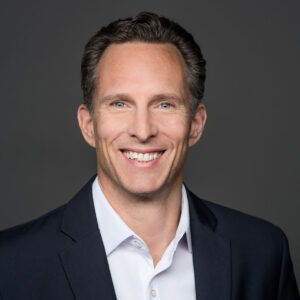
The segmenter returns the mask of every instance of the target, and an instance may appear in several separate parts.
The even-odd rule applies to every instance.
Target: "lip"
[[[157,149],[159,148],[152,149],[148,148],[150,149],[141,149],[127,148],[123,148],[125,149],[120,149],[122,153],[123,152],[129,152],[144,153],[142,154],[149,153],[153,153],[158,152],[156,153],[165,152],[165,149]]]
[[[143,169],[151,169],[155,167],[159,162],[164,155],[165,150],[153,150],[149,151],[149,150],[143,152],[141,151],[125,149],[120,151],[123,158],[131,165],[138,168]],[[153,160],[146,162],[140,162],[136,160],[132,159],[130,159],[124,155],[123,151],[128,151],[144,153],[159,152],[164,152],[159,157],[154,160]]]

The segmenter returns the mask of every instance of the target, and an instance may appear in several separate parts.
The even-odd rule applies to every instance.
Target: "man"
[[[78,120],[81,131],[86,142],[97,150],[97,173],[69,203],[29,223],[1,232],[0,239],[0,299],[103,299],[107,300],[118,299],[199,299],[221,300],[299,299],[296,283],[286,238],[280,229],[264,221],[200,199],[190,192],[183,184],[183,168],[188,149],[200,139],[206,120],[206,108],[201,102],[203,96],[205,75],[205,63],[200,50],[190,34],[174,22],[150,13],[141,13],[135,17],[116,21],[103,28],[92,37],[86,46],[82,63],[82,85],[85,102],[78,108]]]

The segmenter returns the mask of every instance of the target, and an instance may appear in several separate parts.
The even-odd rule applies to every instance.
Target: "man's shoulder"
[[[201,200],[216,218],[216,225],[215,232],[231,241],[232,247],[246,248],[254,252],[264,251],[270,253],[271,249],[272,249],[278,253],[282,251],[284,247],[288,246],[288,242],[285,234],[281,228],[262,218],[251,215],[207,200]]]
[[[76,205],[78,206],[77,214],[73,216],[75,220],[81,212],[81,207],[75,203],[83,203],[88,195],[91,191],[92,186],[95,176],[93,176],[68,202],[54,209],[39,217],[25,223],[0,231],[0,252],[6,251],[10,252],[10,249],[15,249],[19,247],[30,247],[34,245],[36,248],[46,246],[51,249],[55,243],[51,241],[61,241],[61,236],[60,234],[64,216],[67,208]]]
[[[214,232],[219,235],[231,241],[233,247],[236,246],[240,248],[247,247],[260,248],[264,245],[270,249],[276,249],[280,251],[288,244],[286,236],[281,228],[262,218],[251,215],[229,207],[227,207],[217,203],[202,199],[197,196],[190,191],[189,190],[193,204],[207,211],[206,213],[213,222]]]
[[[37,249],[43,247],[47,248],[51,245],[51,241],[56,237],[60,227],[63,213],[66,204],[64,204],[39,217],[25,223],[9,228],[0,231],[0,252],[2,255],[7,254],[14,254],[15,251],[23,252],[30,249]]]
[[[259,217],[228,207],[206,200],[202,200],[204,203],[212,212],[216,217],[220,226],[221,225],[231,228],[236,228],[238,231],[247,229],[251,229],[255,230],[259,228],[260,230],[273,231],[277,232],[282,230],[280,228],[269,221]]]

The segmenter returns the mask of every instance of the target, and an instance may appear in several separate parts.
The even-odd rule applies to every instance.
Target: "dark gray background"
[[[94,151],[85,144],[77,126],[76,111],[82,97],[80,86],[80,61],[84,45],[90,36],[103,25],[119,17],[126,17],[143,10],[153,11],[175,19],[193,34],[201,46],[208,63],[208,76],[205,101],[208,111],[208,122],[204,136],[198,145],[191,149],[186,168],[186,184],[200,196],[210,200],[268,220],[282,228],[289,238],[292,257],[299,283],[300,278],[299,199],[300,195],[299,180],[300,165],[299,160],[299,113],[300,109],[299,54],[300,2],[295,0],[239,1],[165,1],[161,3],[154,1],[104,1],[1,1],[0,23],[1,45],[0,49],[1,135],[1,162],[0,229],[6,228],[32,219],[68,201],[96,170]]]

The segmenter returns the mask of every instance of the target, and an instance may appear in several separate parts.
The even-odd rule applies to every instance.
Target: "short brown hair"
[[[93,98],[96,87],[97,67],[103,53],[110,44],[119,44],[129,42],[138,41],[150,43],[170,43],[176,46],[182,55],[186,65],[186,76],[187,82],[191,96],[191,113],[194,114],[198,105],[202,100],[204,92],[204,84],[206,76],[206,70],[205,68],[206,62],[203,57],[200,48],[195,41],[192,35],[189,33],[177,23],[168,19],[149,12],[142,12],[134,17],[117,20],[102,28],[94,35],[90,39],[85,47],[81,67],[81,84],[83,92],[84,103],[88,108],[90,112],[93,112]]]

